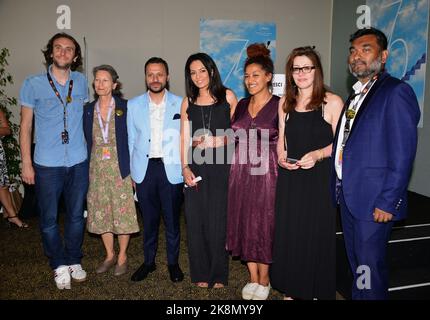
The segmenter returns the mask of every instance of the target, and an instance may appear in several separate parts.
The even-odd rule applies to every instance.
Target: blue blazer
[[[146,93],[142,95],[129,100],[128,105],[127,121],[128,139],[131,163],[130,163],[132,179],[137,183],[141,183],[145,176],[148,165],[151,137],[149,102],[149,95]],[[182,98],[173,94],[166,90],[166,107],[164,116],[162,150],[163,148],[163,161],[168,181],[172,184],[176,184],[184,182],[181,173],[180,150],[180,111]]]
[[[130,174],[130,160],[128,146],[128,141],[126,121],[127,115],[127,100],[114,96],[115,102],[115,110],[114,114],[115,118],[116,143],[120,172],[123,179]],[[83,121],[84,133],[87,143],[88,161],[90,161],[93,138],[92,138],[94,114],[94,110],[96,101],[86,104],[84,107]]]
[[[417,144],[417,127],[420,117],[420,111],[416,95],[408,84],[383,72],[370,90],[359,109],[343,152],[342,175],[342,188],[346,204],[354,217],[360,220],[373,221],[373,212],[376,207],[392,214],[395,221],[406,218],[407,212],[407,189],[416,152]],[[341,121],[339,121],[333,145],[331,190],[334,202],[337,200],[336,179],[336,173],[334,168],[335,154]],[[341,116],[342,118],[350,100],[348,98]]]

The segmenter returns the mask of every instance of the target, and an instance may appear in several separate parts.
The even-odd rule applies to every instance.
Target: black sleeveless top
[[[287,143],[288,157],[291,158],[299,159],[307,153],[314,150],[320,149],[332,143],[333,141],[333,133],[331,124],[325,121],[323,116],[324,106],[316,110],[304,112],[298,112],[294,110],[290,112],[285,123],[285,135]]]
[[[192,133],[192,137],[198,129],[201,135],[203,128],[206,133],[208,129],[214,137],[216,135],[216,129],[220,129],[225,130],[230,128],[230,106],[228,102],[219,103],[215,103],[210,105],[204,106],[197,105],[193,103],[189,102],[188,110],[187,108],[188,119],[191,123]]]

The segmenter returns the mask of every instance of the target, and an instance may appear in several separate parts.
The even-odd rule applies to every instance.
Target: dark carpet
[[[143,261],[142,231],[131,239],[128,252],[129,272],[123,276],[115,277],[112,270],[104,274],[96,274],[95,269],[104,258],[104,248],[100,237],[85,233],[83,248],[84,256],[82,260],[83,267],[88,273],[86,281],[81,283],[72,282],[72,290],[57,290],[54,280],[53,273],[48,264],[48,259],[44,256],[38,226],[38,217],[33,217],[26,220],[30,225],[30,229],[21,229],[10,227],[4,222],[0,225],[0,300],[20,299],[53,300],[61,299],[70,300],[80,299],[85,300],[219,300],[241,300],[241,290],[248,280],[248,272],[246,266],[240,260],[230,259],[230,265],[229,286],[219,289],[210,289],[198,288],[190,282],[186,241],[185,222],[182,214],[181,219],[181,250],[179,263],[185,275],[184,281],[175,284],[170,281],[166,263],[165,238],[163,225],[160,226],[158,255],[156,259],[157,269],[143,281],[137,283],[130,281],[131,274],[140,266]],[[269,299],[274,300],[282,300],[282,295],[272,289]],[[60,227],[64,216],[60,213]],[[142,222],[139,218],[140,225],[142,230]]]

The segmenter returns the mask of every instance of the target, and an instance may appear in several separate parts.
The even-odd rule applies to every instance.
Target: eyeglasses
[[[292,73],[295,74],[299,74],[301,70],[304,73],[309,73],[314,69],[317,67],[313,66],[305,66],[303,67],[293,67],[292,69]]]

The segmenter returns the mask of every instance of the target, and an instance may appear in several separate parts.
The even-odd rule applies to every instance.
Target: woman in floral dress
[[[93,69],[94,81],[94,88],[98,99],[85,106],[84,113],[84,128],[88,150],[88,157],[90,161],[90,183],[87,197],[88,211],[87,228],[89,232],[101,235],[106,251],[106,257],[96,270],[97,274],[108,271],[111,267],[115,266],[114,275],[118,276],[127,272],[127,256],[126,252],[131,234],[139,231],[133,193],[132,182],[130,175],[128,142],[126,122],[127,101],[120,98],[121,94],[119,88],[118,76],[115,70],[109,65],[103,65]],[[117,257],[114,247],[114,235],[118,235],[119,247],[119,253]]]

